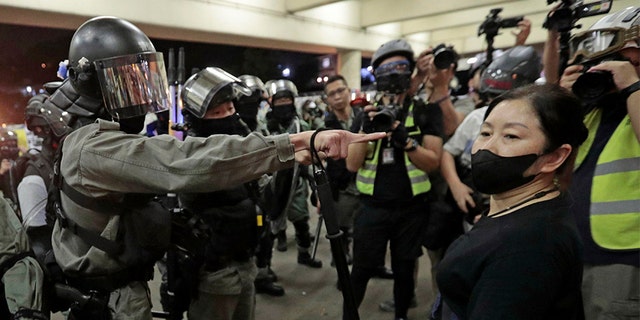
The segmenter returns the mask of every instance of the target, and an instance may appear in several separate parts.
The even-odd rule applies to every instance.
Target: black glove
[[[371,119],[367,114],[366,112],[362,112],[361,114],[362,118],[362,131],[365,133],[372,133],[376,132],[375,128]]]
[[[401,123],[392,131],[391,140],[395,148],[405,149],[409,136],[405,126]]]

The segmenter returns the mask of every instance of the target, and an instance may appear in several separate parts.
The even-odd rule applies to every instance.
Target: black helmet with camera
[[[105,108],[114,119],[125,119],[145,115],[149,110],[157,112],[169,109],[169,91],[162,53],[157,53],[151,41],[138,27],[127,21],[114,17],[101,16],[88,20],[77,29],[72,38],[69,50],[69,78],[76,91],[81,95],[97,99],[104,100]]]

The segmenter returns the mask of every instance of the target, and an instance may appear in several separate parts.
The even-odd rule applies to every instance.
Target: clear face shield
[[[203,118],[208,109],[226,101],[230,101],[241,96],[250,96],[252,92],[241,80],[219,68],[209,67],[186,79],[182,93],[182,98],[185,103],[185,108],[198,118]]]
[[[595,60],[615,52],[622,50],[627,42],[636,42],[640,47],[640,24],[627,29],[621,28],[610,28],[586,31],[575,35],[571,38],[570,43],[571,60],[570,64],[582,63],[582,62]]]
[[[143,53],[116,57],[95,61],[95,65],[106,109],[114,119],[125,119],[144,115],[148,112],[159,112],[169,109],[170,104],[168,83],[162,53]]]

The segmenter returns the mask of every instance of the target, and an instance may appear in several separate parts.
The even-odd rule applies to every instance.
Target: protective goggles
[[[408,60],[401,60],[387,63],[382,65],[375,69],[374,73],[375,77],[382,77],[393,74],[402,74],[411,73],[412,71]]]
[[[148,53],[127,55],[94,61],[102,92],[106,110],[116,119],[125,119],[144,115],[148,112],[159,112],[169,109],[170,105],[168,83],[162,53]]]
[[[70,126],[73,120],[73,115],[49,104],[45,104],[39,108],[30,108],[26,110],[25,115],[26,119],[42,119],[51,130],[56,137],[61,137],[71,132],[73,130]],[[28,129],[33,130],[30,125]],[[33,124],[37,126],[37,123]]]
[[[570,40],[570,44],[571,59],[570,64],[580,63],[597,59],[610,54],[624,49],[628,42],[635,42],[638,47],[640,47],[640,26],[636,25],[628,29],[620,28],[611,28],[591,30],[574,35]]]
[[[253,91],[243,84],[241,80],[219,68],[209,67],[188,78],[184,85],[182,93],[182,98],[186,109],[198,118],[203,118],[209,107],[214,107],[223,102],[230,101],[241,96],[250,96]]]

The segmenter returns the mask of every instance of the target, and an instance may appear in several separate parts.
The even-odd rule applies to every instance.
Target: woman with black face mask
[[[569,211],[570,201],[565,195],[578,147],[587,137],[587,130],[582,121],[579,102],[568,91],[553,85],[537,86],[533,85],[510,91],[494,100],[488,108],[480,133],[472,148],[472,174],[474,183],[479,191],[491,195],[490,208],[475,225],[473,229],[456,240],[449,248],[438,268],[437,281],[446,305],[461,319],[579,319],[583,317],[581,305],[582,247],[573,218]]]

